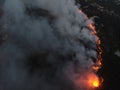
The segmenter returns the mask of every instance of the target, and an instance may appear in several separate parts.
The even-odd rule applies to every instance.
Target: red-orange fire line
[[[98,55],[98,59],[95,65],[92,66],[93,71],[97,72],[101,67],[102,65],[102,56],[101,58],[102,54],[102,49],[100,45],[101,45],[101,42],[98,36],[93,22],[89,22],[91,23],[87,26],[91,29],[89,30],[92,30],[92,34],[96,36],[97,37],[97,41]],[[97,78],[96,76],[96,80],[94,77],[93,79],[91,75],[91,77],[90,82],[93,87],[98,87],[102,84],[103,80],[103,78],[98,78],[100,77]],[[80,10],[78,11],[82,14],[83,13],[82,10]],[[87,17],[86,15],[86,19],[90,19]]]
[[[97,31],[96,33],[95,27],[93,23],[90,23],[88,27],[92,30],[92,34],[93,34],[98,38],[97,42],[98,54],[98,60],[95,66],[93,66],[93,70],[97,71],[101,68],[102,64],[102,58],[101,60],[102,51],[101,46],[100,48],[101,42],[98,36],[97,35]]]
[[[92,30],[93,33],[91,34],[93,34],[98,38],[97,42],[98,54],[98,59],[95,65],[92,66],[92,69],[96,72],[101,68],[102,64],[102,56],[101,58],[102,54],[102,49],[100,45],[101,45],[101,42],[99,38],[95,29],[95,27],[93,23],[90,23],[88,27]],[[103,78],[98,78],[100,79],[93,80],[93,82],[92,82],[94,87],[99,87],[103,82]]]

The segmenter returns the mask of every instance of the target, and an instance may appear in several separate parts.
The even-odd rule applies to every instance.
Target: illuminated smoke
[[[73,0],[3,0],[2,4],[3,14],[0,20],[1,28],[1,32],[4,33],[1,40],[0,51],[0,89],[3,90],[84,90],[93,90],[93,86],[87,84],[92,81],[90,79],[94,77],[98,79],[97,75],[94,73],[96,72],[95,68],[99,68],[101,63],[98,59],[99,54],[98,51],[99,50],[98,46],[100,42],[98,43],[99,39],[96,35],[92,20],[88,19],[85,14],[80,11]],[[77,81],[81,82],[78,85]]]

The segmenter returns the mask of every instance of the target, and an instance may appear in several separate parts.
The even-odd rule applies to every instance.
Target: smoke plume
[[[74,0],[0,0],[0,7],[1,11],[0,16],[0,90],[89,90],[84,81],[87,80],[87,74],[90,73],[95,74],[92,70],[92,66],[97,62],[97,46],[96,44],[98,39],[92,32],[88,26],[92,21],[88,19],[85,14],[79,12],[79,8],[75,4]],[[79,87],[75,81],[79,79],[80,80]]]

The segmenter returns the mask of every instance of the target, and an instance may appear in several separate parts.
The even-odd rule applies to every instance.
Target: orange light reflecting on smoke
[[[96,64],[97,65],[92,66],[92,69],[97,72],[97,71],[101,68],[102,64],[101,60],[98,60]]]
[[[97,33],[95,29],[95,27],[93,23],[91,23],[87,26],[92,30],[92,32],[95,36]]]
[[[92,69],[97,72],[98,71],[100,67],[98,66],[93,66]]]

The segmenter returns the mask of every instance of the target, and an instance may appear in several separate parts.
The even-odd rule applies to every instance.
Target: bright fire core
[[[97,79],[95,80],[91,80],[90,84],[94,87],[99,87],[99,80]]]
[[[76,83],[77,87],[81,87],[81,84],[83,89],[84,90],[95,90],[95,89],[100,87],[101,85],[101,81],[99,77],[94,73],[90,72],[83,74],[86,76],[80,77],[80,78],[76,80]]]
[[[95,86],[95,88],[99,87],[100,83],[99,79],[96,75],[92,74],[91,73],[88,77],[88,80],[89,86],[94,88]]]
[[[93,86],[95,87],[99,87],[99,82],[97,81],[93,81]]]

